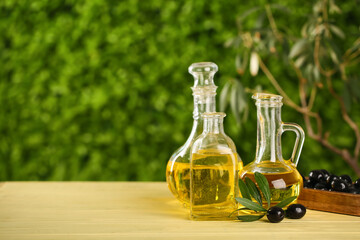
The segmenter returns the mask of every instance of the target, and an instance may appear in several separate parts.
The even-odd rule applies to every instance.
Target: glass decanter
[[[174,152],[168,162],[166,170],[166,178],[169,189],[178,200],[183,203],[185,207],[189,207],[190,193],[190,158],[191,156],[190,151],[194,141],[203,131],[203,120],[200,114],[207,112],[216,112],[216,98],[215,100],[217,86],[214,83],[213,78],[218,69],[217,65],[215,63],[207,62],[200,62],[198,63],[194,63],[189,67],[188,71],[194,78],[194,85],[192,88],[194,100],[193,120],[193,126],[190,135],[184,145]]]
[[[257,112],[257,139],[256,156],[254,161],[244,167],[240,174],[241,179],[248,177],[255,182],[254,173],[259,172],[263,174],[267,179],[272,193],[271,202],[272,206],[289,197],[294,196],[299,196],[303,183],[302,177],[296,168],[304,142],[305,136],[303,129],[298,125],[294,123],[283,123],[281,119],[282,96],[262,93],[256,93],[252,98],[256,100]],[[284,160],[282,154],[281,141],[281,137],[284,131],[292,131],[296,133],[296,139],[294,148],[290,160]],[[264,206],[267,205],[266,199],[263,199]]]
[[[223,127],[223,119],[227,114],[219,112],[213,113],[206,113],[202,114],[204,121],[204,128],[203,132],[195,141],[191,149],[190,172],[190,214],[192,219],[197,220],[230,220],[229,216],[233,211],[237,209],[237,204],[235,200],[239,193],[238,186],[238,174],[242,167],[242,162],[238,156],[234,142],[225,134]]]

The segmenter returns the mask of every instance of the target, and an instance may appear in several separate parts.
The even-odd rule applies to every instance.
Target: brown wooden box
[[[355,194],[336,192],[303,188],[301,193],[298,199],[298,203],[303,204],[306,208],[316,210],[331,212],[351,215],[360,216],[360,194]]]

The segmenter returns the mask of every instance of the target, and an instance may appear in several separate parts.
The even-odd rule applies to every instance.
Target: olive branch
[[[237,216],[238,220],[246,222],[250,222],[258,220],[265,216],[271,204],[271,193],[269,185],[267,180],[265,176],[259,172],[255,172],[254,176],[258,187],[256,185],[249,177],[245,177],[245,182],[241,179],[239,179],[239,187],[242,197],[236,197],[235,200],[245,207],[243,207],[238,209],[232,212],[229,216],[230,217],[236,212],[247,210],[253,210],[258,214],[245,214]],[[282,201],[274,206],[284,208],[295,200],[298,196],[294,196],[287,198]],[[267,203],[267,208],[263,207],[262,197],[263,195]],[[254,203],[253,198],[255,201]]]
[[[286,26],[278,27],[273,14],[275,10],[289,15],[290,9],[278,4],[267,4],[250,9],[244,12],[237,20],[238,33],[236,37],[230,39],[225,43],[225,47],[233,47],[237,54],[235,60],[236,69],[239,75],[243,76],[248,68],[251,76],[257,76],[260,69],[266,77],[278,93],[283,96],[285,104],[303,115],[307,135],[332,152],[339,156],[360,176],[359,158],[360,154],[360,131],[359,126],[349,113],[351,104],[360,102],[360,86],[358,74],[351,74],[360,60],[360,37],[356,38],[348,49],[343,50],[336,44],[335,39],[342,40],[346,39],[345,34],[335,23],[333,15],[341,14],[341,9],[336,5],[334,0],[319,0],[314,2],[313,11],[301,29],[301,38],[296,38],[286,32]],[[340,107],[340,113],[343,120],[350,128],[354,135],[354,142],[352,150],[330,141],[330,129],[324,129],[323,123],[331,119],[327,119],[316,109],[319,92],[323,94],[329,93]],[[230,79],[224,86],[220,95],[220,110],[224,111],[229,103],[239,125],[247,120],[248,108],[246,93],[261,91],[261,86],[257,86],[255,90],[246,88],[236,79]],[[291,70],[298,80],[299,104],[290,98],[272,72],[265,59],[272,56],[279,57],[287,67],[287,69]],[[245,19],[254,14],[259,14],[251,29],[245,29]],[[342,85],[343,94],[339,94],[333,85]]]

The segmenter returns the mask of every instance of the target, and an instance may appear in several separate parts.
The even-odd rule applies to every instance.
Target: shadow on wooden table
[[[189,220],[189,209],[183,206],[179,201],[174,198],[168,197],[159,197],[153,196],[155,197],[151,197],[144,199],[144,204],[146,204],[153,212],[153,214],[166,216],[169,217],[173,217],[179,219],[184,219]]]

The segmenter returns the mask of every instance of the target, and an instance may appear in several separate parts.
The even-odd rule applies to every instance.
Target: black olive
[[[342,175],[339,177],[342,181],[343,180],[349,184],[352,184],[352,180],[350,176],[348,175]]]
[[[303,205],[299,204],[291,204],[286,211],[286,217],[293,219],[299,219],[303,217],[306,213],[306,209]]]
[[[323,190],[328,190],[328,189],[325,183],[317,183],[314,187],[314,189]]]
[[[332,181],[338,179],[339,179],[339,177],[335,175],[332,174],[327,177],[326,178],[326,182],[329,184],[331,184]]]
[[[314,170],[309,173],[309,178],[312,182],[317,183],[321,182],[325,180],[323,173],[319,170]]]
[[[323,173],[325,180],[327,177],[327,176],[331,175],[327,170],[323,169],[319,170]]]
[[[284,210],[282,208],[274,206],[274,207],[269,208],[267,212],[267,217],[269,221],[273,223],[277,223],[283,220],[285,215]]]
[[[354,188],[356,187],[352,185],[352,186],[349,187],[349,193],[356,194],[360,194],[360,189]]]
[[[349,187],[347,183],[347,182],[344,181],[340,179],[336,179],[338,180],[333,180],[331,184],[331,186],[334,191],[343,192],[347,192],[349,191]]]
[[[314,187],[316,183],[314,183],[311,179],[307,179],[304,183],[304,187],[307,188],[314,188]]]
[[[351,188],[350,193],[355,194],[360,194],[360,189],[352,189]]]
[[[360,189],[360,178],[358,179],[354,182],[354,187],[358,189]]]
[[[327,177],[326,178],[327,187],[330,188],[331,188],[331,184],[333,180],[339,179],[339,177],[335,175],[332,174]]]

